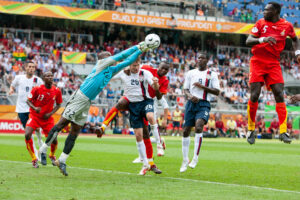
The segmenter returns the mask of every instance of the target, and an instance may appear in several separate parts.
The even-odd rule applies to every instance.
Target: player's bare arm
[[[220,92],[221,91],[215,88],[210,88],[203,85],[198,82],[197,82],[193,84],[195,86],[206,91],[207,92],[215,95],[218,96]]]
[[[35,107],[32,102],[28,99],[26,102],[29,106],[31,108],[37,112],[38,114],[41,110],[41,108],[39,107]]]
[[[47,113],[43,116],[43,119],[47,119],[53,115],[61,106],[61,104],[57,104],[52,111],[53,112]]]
[[[298,102],[299,100],[300,102],[300,94],[295,94],[297,95],[293,95],[290,99],[290,103],[294,104]]]
[[[155,91],[156,96],[158,99],[158,100],[162,98],[162,95],[159,90],[159,86],[158,79],[156,77],[152,77],[152,81],[153,81],[152,87]]]
[[[295,51],[295,55],[297,59],[298,63],[300,63],[300,43],[298,37],[294,37],[293,39],[292,37],[292,41],[293,47]]]
[[[246,45],[251,47],[258,44],[263,43],[269,43],[272,47],[272,45],[276,44],[276,39],[272,37],[256,37],[253,35],[249,35],[246,41]]]
[[[194,96],[190,93],[189,89],[185,89],[184,92],[188,100],[190,100],[194,103],[198,103],[199,102],[199,98],[198,98]]]
[[[10,86],[10,89],[8,94],[11,95],[15,92],[15,88],[12,86]]]

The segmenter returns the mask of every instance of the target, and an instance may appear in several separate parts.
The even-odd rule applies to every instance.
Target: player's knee
[[[191,128],[189,127],[185,127],[183,133],[183,137],[188,137],[190,134]]]
[[[25,133],[25,138],[27,141],[31,139],[31,136],[32,134],[28,132]]]

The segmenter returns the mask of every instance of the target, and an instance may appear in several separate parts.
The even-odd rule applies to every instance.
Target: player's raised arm
[[[117,74],[119,72],[124,68],[130,65],[135,62],[142,53],[142,51],[137,48],[132,54],[133,55],[128,56],[124,61],[120,63],[115,66],[111,66],[110,68],[112,71],[113,76]]]

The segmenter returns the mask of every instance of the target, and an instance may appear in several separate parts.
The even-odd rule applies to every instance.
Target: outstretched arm
[[[100,72],[106,68],[115,64],[115,63],[127,58],[128,57],[134,53],[135,51],[139,50],[138,46],[136,45],[123,51],[115,55],[98,61],[95,67],[96,68],[96,72]]]
[[[248,46],[252,46],[251,47],[258,44],[263,43],[269,43],[272,47],[272,45],[276,44],[276,42],[275,38],[271,37],[261,37],[259,38],[252,35],[249,35],[246,41],[246,45]]]
[[[115,75],[124,68],[130,65],[137,60],[137,59],[142,53],[143,52],[138,49],[135,49],[137,50],[133,52],[132,55],[131,55],[124,60],[124,61],[120,63],[115,66],[111,66],[110,68],[112,71],[113,76]]]

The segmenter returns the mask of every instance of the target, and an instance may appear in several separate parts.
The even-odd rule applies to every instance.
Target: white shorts
[[[83,126],[87,120],[88,114],[89,109],[91,104],[91,100],[87,97],[79,90],[76,90],[71,96],[67,103],[64,111],[62,115],[62,116],[68,120],[73,122],[78,125]]]

